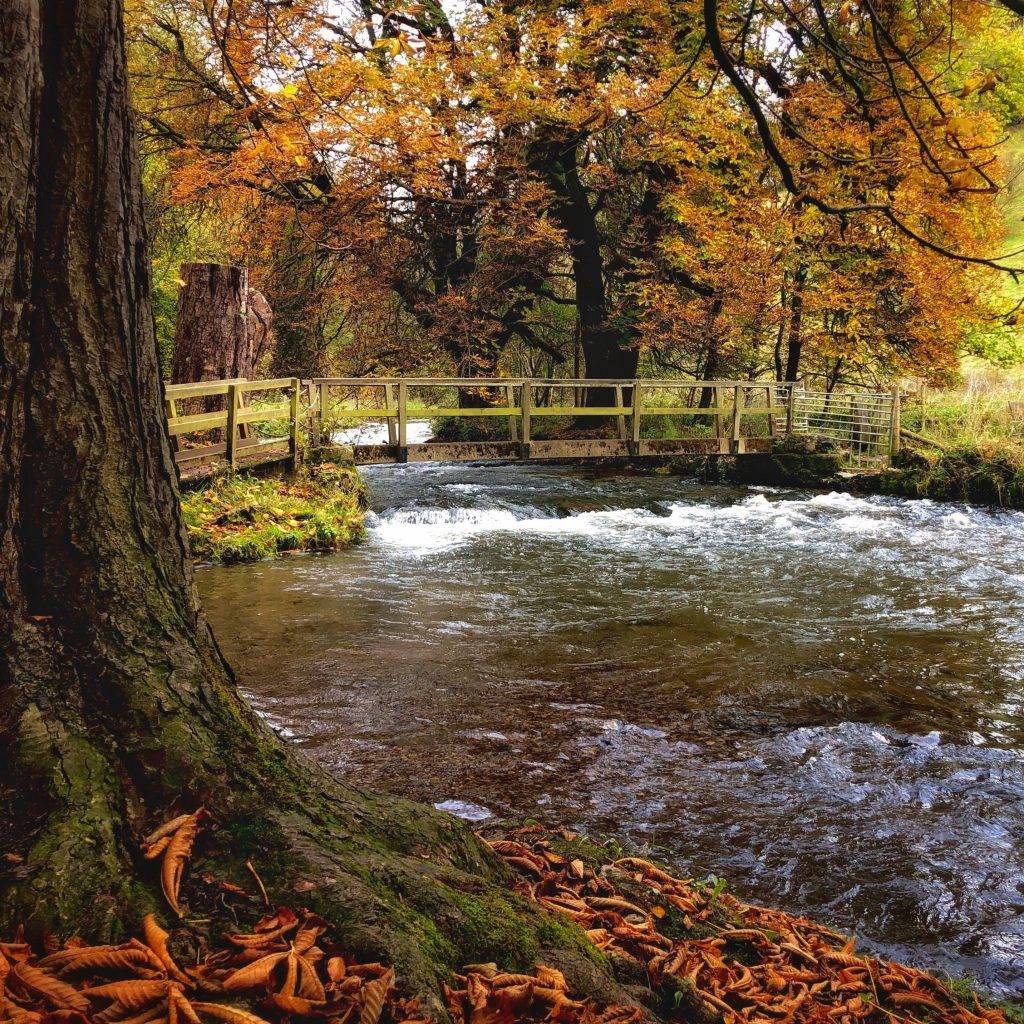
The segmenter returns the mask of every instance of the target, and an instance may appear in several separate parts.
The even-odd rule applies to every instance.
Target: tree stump
[[[192,263],[183,265],[181,272],[184,282],[179,299],[172,365],[172,382],[187,383],[241,377],[249,378],[253,375],[255,354],[249,328],[249,293],[247,268],[206,263]]]

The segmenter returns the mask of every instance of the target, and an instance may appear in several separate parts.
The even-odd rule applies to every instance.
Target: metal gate
[[[852,468],[874,468],[887,465],[898,443],[898,398],[894,392],[846,391],[812,391],[796,388],[793,397],[792,432],[833,440],[847,453],[847,463]]]

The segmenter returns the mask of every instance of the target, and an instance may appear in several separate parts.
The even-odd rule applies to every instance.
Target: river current
[[[672,476],[605,476],[563,467],[418,465],[367,470],[372,510],[365,542],[344,553],[201,570],[198,580],[210,618],[248,696],[273,725],[351,782],[425,801],[473,820],[534,817],[654,850],[696,875],[722,875],[741,897],[817,916],[859,934],[866,949],[975,979],[996,993],[1024,993],[1024,515],[919,501],[706,485]]]

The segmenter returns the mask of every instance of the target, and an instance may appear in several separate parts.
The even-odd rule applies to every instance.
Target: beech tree
[[[196,598],[162,410],[136,152],[125,70],[120,0],[11,0],[0,8],[5,73],[0,86],[0,545],[0,847],[23,858],[0,865],[0,933],[24,922],[36,938],[47,932],[101,941],[121,936],[147,911],[159,908],[137,841],[157,820],[204,805],[215,823],[198,858],[226,878],[244,882],[245,860],[257,862],[273,899],[287,900],[301,881],[304,903],[329,918],[353,953],[394,963],[408,986],[431,999],[445,966],[492,959],[514,966],[543,956],[564,967],[581,993],[600,988],[626,998],[585,953],[583,935],[508,894],[505,870],[464,824],[426,808],[366,794],[338,783],[281,743],[241,699]]]

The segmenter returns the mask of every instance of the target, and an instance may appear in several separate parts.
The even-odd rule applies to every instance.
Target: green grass
[[[183,495],[182,508],[194,559],[231,563],[256,561],[290,551],[332,551],[351,544],[362,536],[365,504],[363,485],[354,467],[334,462],[322,462],[285,479],[261,478],[242,474],[218,478],[203,487]]]
[[[977,448],[984,451],[1005,454],[1024,463],[1024,422],[1014,419],[1010,410],[1010,403],[1024,401],[1024,364],[1008,367],[1001,367],[976,357],[967,357],[962,364],[962,385],[946,390],[926,389],[923,416],[921,402],[914,398],[904,401],[901,419],[903,427],[953,446]]]

